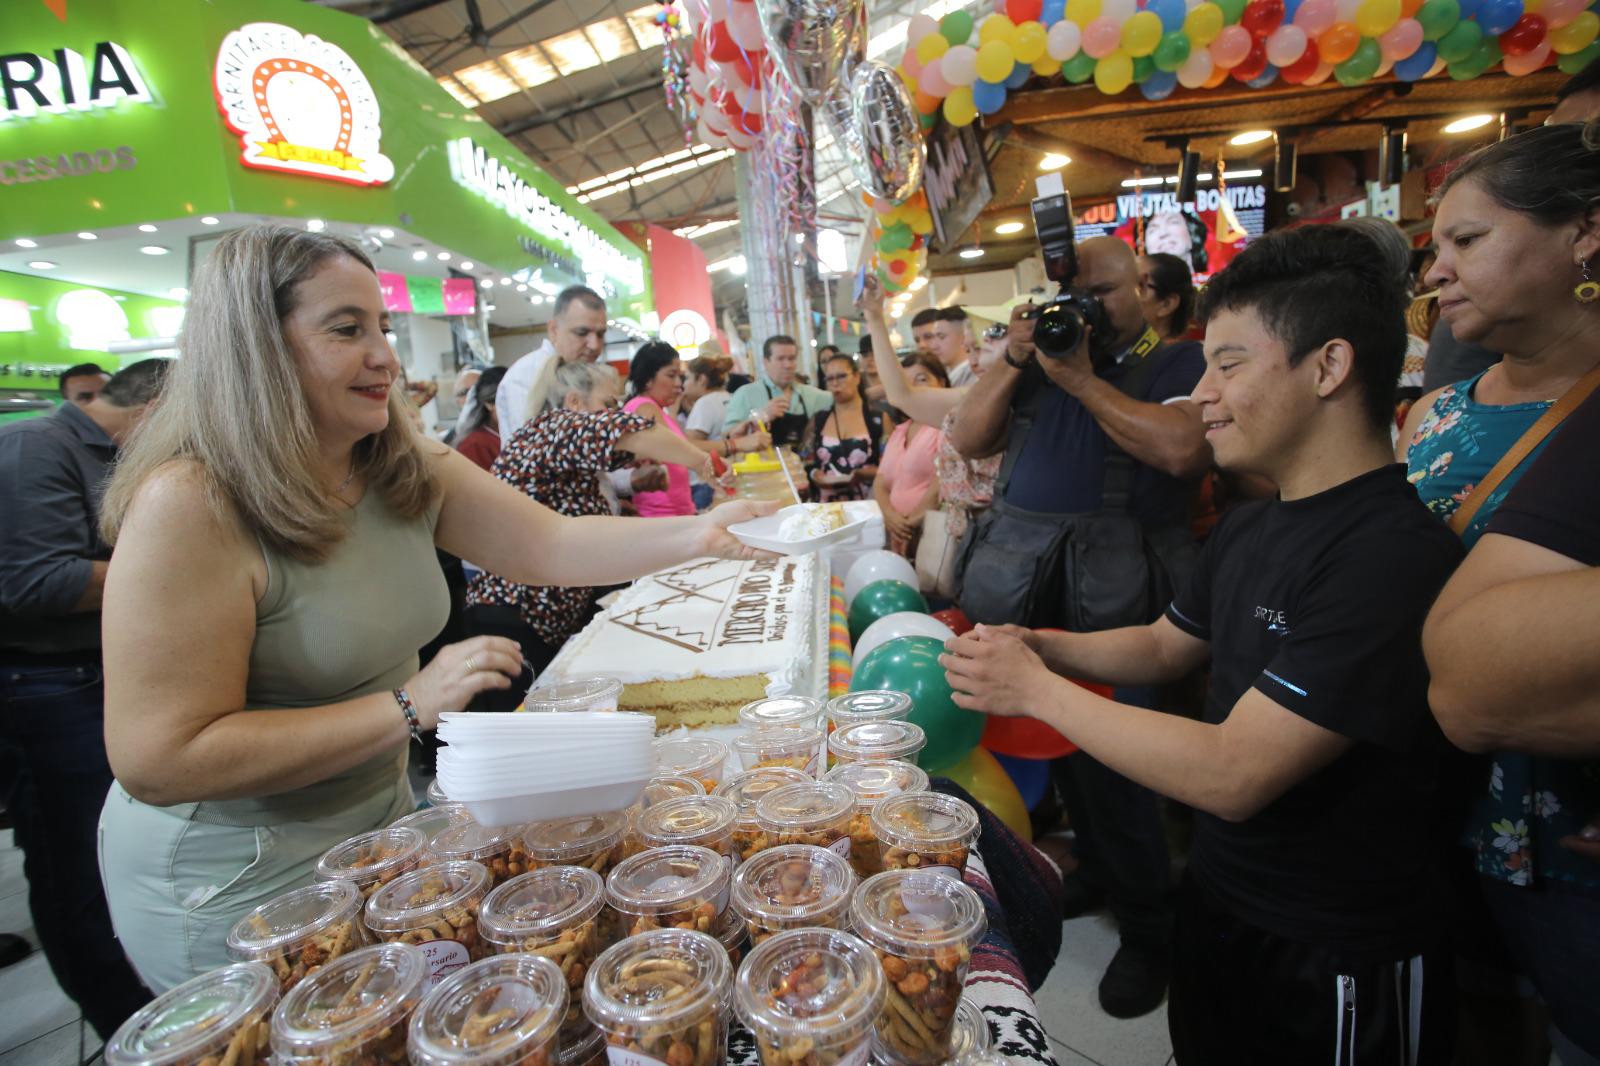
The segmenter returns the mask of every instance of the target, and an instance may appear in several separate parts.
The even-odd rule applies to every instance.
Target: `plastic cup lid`
[[[928,741],[922,728],[908,721],[894,720],[878,720],[861,722],[841,726],[828,738],[829,751],[842,759],[905,759],[923,749]]]
[[[770,792],[757,803],[756,817],[762,825],[770,825],[785,829],[802,830],[809,827],[825,826],[846,817],[855,808],[855,796],[849,789],[841,785],[816,781],[801,784],[788,785]]]
[[[293,945],[322,932],[342,921],[356,920],[360,914],[362,899],[359,889],[350,881],[338,880],[312,884],[291,891],[258,906],[233,926],[227,937],[227,949],[231,957],[244,960],[264,958],[282,953]]]
[[[594,917],[603,907],[605,896],[605,881],[593,871],[582,867],[554,866],[520,875],[508,880],[489,893],[481,904],[479,924],[485,937],[496,944],[512,944],[528,938],[549,936]]]
[[[850,789],[855,796],[857,809],[869,809],[888,796],[927,790],[929,775],[916,765],[900,760],[844,762],[824,774],[823,781],[842,785]]]
[[[765,850],[743,863],[735,872],[731,902],[738,911],[762,924],[797,923],[833,917],[848,909],[856,881],[849,861],[827,849],[808,845],[786,845]]]
[[[741,773],[728,779],[718,786],[713,795],[728,798],[738,806],[740,821],[754,821],[756,806],[760,799],[776,789],[790,785],[811,783],[813,779],[802,771],[789,767],[764,767]]]
[[[589,1033],[576,1041],[562,1040],[558,1061],[559,1066],[589,1066],[594,1060],[605,1061],[605,1035],[603,1031],[593,1028]]]
[[[403,869],[417,862],[428,844],[428,837],[416,827],[391,827],[356,836],[328,850],[318,861],[314,875],[320,881],[349,880],[361,885],[381,879],[390,872]]]
[[[727,859],[710,849],[692,845],[676,845],[651,849],[631,857],[616,866],[607,878],[606,900],[614,909],[632,914],[655,914],[695,899],[714,901],[725,897],[729,886],[730,872]]]
[[[842,695],[831,699],[826,706],[826,715],[838,725],[871,720],[902,719],[911,713],[913,702],[908,694],[892,690],[863,690]]]
[[[473,820],[464,804],[451,802],[422,808],[393,822],[390,828],[413,827],[419,829],[429,842],[440,832],[454,825],[464,824]]]
[[[740,1018],[759,1036],[781,1047],[801,1036],[826,1038],[831,1035],[843,1036],[857,1030],[865,1032],[882,1008],[887,994],[882,968],[873,949],[852,934],[829,929],[803,929],[779,933],[760,944],[748,955],[736,979],[735,1008]],[[808,972],[805,981],[792,980],[793,974],[804,967]]]
[[[967,1062],[963,1057],[990,1050],[992,1040],[987,1021],[978,1005],[970,999],[963,997],[958,1004],[951,1033],[950,1060]]]
[[[804,696],[781,696],[761,699],[745,705],[738,713],[738,721],[741,726],[752,729],[789,726],[814,727],[822,711],[822,701]]]
[[[412,871],[395,879],[376,892],[367,903],[365,918],[368,928],[379,934],[403,932],[431,922],[439,913],[469,904],[487,893],[490,881],[489,871],[479,863],[468,861],[450,861]]]
[[[735,737],[732,742],[733,748],[743,754],[758,756],[774,753],[790,753],[822,748],[824,733],[819,729],[788,726],[767,728]]]
[[[425,792],[425,797],[430,806],[438,806],[449,802],[449,798],[437,777],[429,785]]]
[[[585,981],[584,1010],[595,1023],[609,1029],[669,1026],[680,1019],[691,1020],[702,1013],[714,1018],[725,1009],[731,989],[732,967],[726,950],[717,940],[703,933],[683,930],[657,930],[630,937],[607,949],[597,958]]]
[[[680,773],[663,773],[652,777],[645,787],[641,800],[642,807],[648,808],[666,800],[688,796],[703,796],[707,794],[703,784],[696,778]]]
[[[979,816],[971,806],[958,798],[935,792],[924,791],[900,794],[883,800],[872,811],[871,820],[874,833],[886,845],[914,850],[921,847],[970,846],[978,837],[980,830]]]
[[[731,799],[718,796],[689,796],[665,801],[649,808],[641,815],[635,828],[641,839],[654,846],[709,839],[731,831],[738,817],[738,807]]]
[[[307,976],[286,995],[273,1015],[271,1029],[274,1053],[285,1058],[318,1056],[359,1043],[401,1023],[423,999],[430,968],[423,949],[410,944],[388,943],[365,948],[340,957]]]
[[[604,677],[591,677],[538,685],[527,693],[523,708],[528,712],[564,712],[588,710],[593,704],[608,702],[613,710],[623,688],[622,682],[614,678]]]
[[[241,1024],[269,1013],[278,998],[279,983],[271,968],[260,962],[245,962],[222,967],[189,980],[152,1001],[122,1024],[105,1047],[105,1061],[114,1066],[176,1066],[199,1061],[209,1053],[219,1056]]]
[[[883,872],[868,879],[858,889],[851,906],[852,929],[872,946],[892,952],[926,955],[948,948],[974,945],[984,934],[987,921],[980,896],[964,883],[937,871],[901,869]]]
[[[593,814],[530,823],[525,829],[523,843],[530,856],[544,862],[560,862],[567,859],[584,857],[618,844],[627,828],[627,819],[621,812]]]
[[[726,759],[729,753],[728,746],[712,738],[668,738],[655,741],[654,746],[659,769],[664,772],[687,774],[710,771],[720,766]]]
[[[741,946],[747,935],[746,925],[741,914],[730,907],[723,912],[711,931],[712,934],[730,953]]]
[[[569,991],[559,967],[549,960],[524,954],[507,954],[476,962],[450,975],[429,993],[410,1019],[407,1048],[412,1066],[514,1066],[553,1040],[566,1013]]]
[[[441,861],[481,860],[505,853],[517,843],[525,828],[521,825],[506,827],[488,827],[473,823],[466,823],[443,830],[433,838],[429,845],[431,855]]]

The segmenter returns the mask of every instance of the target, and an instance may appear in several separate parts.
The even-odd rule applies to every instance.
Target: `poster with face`
[[[1230,186],[1224,195],[1214,188],[1198,190],[1194,202],[1180,205],[1172,191],[1159,190],[1122,194],[1116,200],[1084,208],[1076,221],[1075,237],[1080,241],[1096,236],[1115,235],[1143,254],[1167,252],[1187,261],[1198,284],[1222,268],[1253,239],[1265,232],[1266,188],[1263,184]],[[1140,218],[1143,222],[1143,247],[1139,242]]]

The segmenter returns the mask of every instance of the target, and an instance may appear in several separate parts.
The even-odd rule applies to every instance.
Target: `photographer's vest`
[[[1011,623],[1086,632],[1147,623],[1158,617],[1191,569],[1198,550],[1186,526],[1151,527],[1131,512],[1133,481],[1139,464],[1104,432],[1104,472],[1100,506],[1084,513],[1041,513],[1006,503],[1006,488],[1038,415],[1042,371],[1035,369],[1020,386],[992,507],[973,523],[962,546],[960,606],[972,621],[989,624]],[[1141,403],[1157,361],[1149,358],[1161,345],[1156,331],[1148,328],[1117,362],[1127,370],[1113,385]]]

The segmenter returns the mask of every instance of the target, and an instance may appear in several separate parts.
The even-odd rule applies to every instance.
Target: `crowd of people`
[[[1105,237],[1078,245],[1076,285],[1103,307],[1102,331],[1064,354],[1034,345],[1035,303],[919,311],[898,353],[875,281],[864,289],[862,352],[822,351],[808,382],[793,337],[764,337],[753,379],[713,346],[688,359],[658,340],[633,352],[625,377],[606,362],[603,296],[578,285],[559,294],[545,342],[512,364],[462,375],[452,448],[417,432],[373,265],[359,247],[330,235],[259,225],[225,235],[194,283],[180,361],[143,360],[109,376],[90,363],[64,372],[57,413],[0,429],[0,727],[37,934],[58,980],[103,1038],[154,993],[227,961],[222,937],[245,912],[296,884],[328,846],[411,810],[406,751],[450,709],[509,710],[612,586],[698,555],[751,556],[726,528],[774,508],[729,498],[729,464],[775,446],[799,457],[807,500],[876,500],[889,547],[913,560],[924,591],[976,623],[941,658],[959,707],[1041,720],[1080,749],[1055,762],[1038,830],[1070,826],[1062,917],[1108,908],[1121,941],[1097,988],[1107,1014],[1135,1018],[1164,1001],[1177,1063],[1515,1063],[1557,1051],[1564,1066],[1600,1062],[1600,1020],[1588,982],[1600,961],[1600,586],[1600,504],[1591,467],[1600,427],[1600,146],[1576,120],[1518,134],[1464,158],[1442,187],[1424,260],[1394,225],[1373,220],[1295,227],[1257,239],[1197,293],[1185,259]],[[1600,71],[1562,91],[1568,119],[1600,111]],[[1443,361],[1483,353],[1468,374],[1431,384],[1436,345]],[[1181,811],[1192,821],[1177,884],[1170,829]]]

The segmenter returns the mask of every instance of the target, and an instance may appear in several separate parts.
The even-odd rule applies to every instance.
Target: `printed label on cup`
[[[629,1049],[608,1044],[606,1049],[608,1062],[612,1066],[668,1066],[661,1060]]]
[[[471,961],[467,947],[459,941],[451,940],[434,940],[420,945],[426,959],[429,971],[428,988],[433,988],[450,975],[467,965]]]
[[[851,853],[852,847],[852,840],[849,836],[845,836],[826,846],[828,850],[841,857],[848,859]]]

